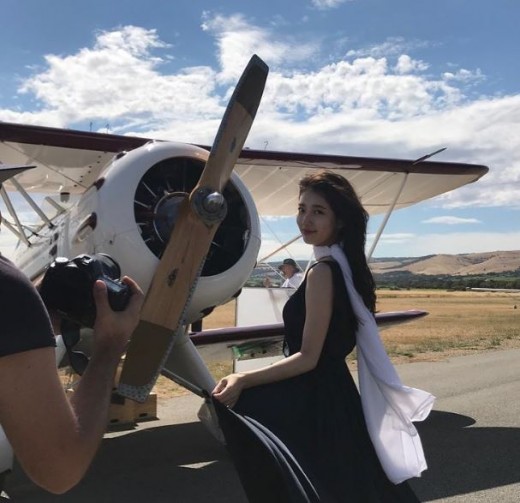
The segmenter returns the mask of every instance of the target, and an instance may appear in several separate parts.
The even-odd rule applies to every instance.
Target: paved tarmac
[[[448,359],[441,362],[412,363],[398,366],[398,370],[405,384],[429,390],[438,397],[429,419],[417,425],[421,435],[429,466],[422,478],[413,480],[412,485],[421,500],[452,503],[520,502],[520,350],[504,350]],[[70,502],[79,503],[135,503],[139,502],[162,503],[247,503],[232,464],[224,449],[197,420],[196,416],[201,400],[193,394],[165,401],[158,409],[160,420],[139,424],[134,430],[108,434],[92,467],[84,480],[66,495],[54,496],[37,489],[17,468],[9,478],[6,489],[11,501],[22,503]]]

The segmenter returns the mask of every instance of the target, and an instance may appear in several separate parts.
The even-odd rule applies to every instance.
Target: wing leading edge
[[[293,215],[297,200],[298,180],[312,170],[323,168],[332,170],[346,177],[354,186],[370,214],[382,213],[392,204],[402,185],[403,177],[408,176],[394,209],[403,208],[476,181],[489,171],[484,165],[444,162],[425,161],[416,163],[412,160],[393,159],[254,150],[244,149],[241,154],[235,169],[251,193],[261,215]],[[19,175],[18,181],[28,192],[54,193],[61,191],[79,195],[95,181],[103,169],[115,154],[142,146],[151,140],[146,138],[87,132],[27,125],[0,123],[0,162],[14,164],[35,164],[38,168]],[[14,190],[8,181],[5,185],[6,190]]]

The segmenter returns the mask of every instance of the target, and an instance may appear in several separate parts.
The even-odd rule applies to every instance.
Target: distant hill
[[[374,259],[370,264],[373,274],[382,275],[393,273],[410,273],[416,275],[427,275],[436,276],[440,275],[461,276],[472,276],[516,272],[520,272],[520,251],[498,251],[494,252],[450,255],[445,254],[429,255],[423,257],[379,258]]]
[[[516,251],[501,251],[452,255],[445,254],[429,255],[421,257],[408,257],[374,258],[370,264],[377,286],[383,288],[437,288],[460,289],[480,287],[499,288],[520,288],[520,250]],[[261,265],[254,269],[245,286],[264,286],[267,276],[272,286],[280,286],[283,281],[282,277],[277,271],[281,261]],[[297,260],[300,269],[305,270],[307,261]]]

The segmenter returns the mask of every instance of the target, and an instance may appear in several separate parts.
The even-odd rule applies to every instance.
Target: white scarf
[[[365,421],[373,444],[381,464],[389,480],[396,484],[412,477],[418,477],[427,467],[420,438],[412,422],[425,420],[432,408],[435,397],[425,391],[408,387],[403,385],[383,346],[374,316],[365,305],[354,285],[351,270],[347,259],[341,248],[336,244],[331,247],[314,247],[314,254],[317,260],[329,255],[340,265],[351,304],[359,322],[356,336],[359,386]]]

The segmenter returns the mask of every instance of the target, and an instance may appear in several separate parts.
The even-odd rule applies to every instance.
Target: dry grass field
[[[471,352],[510,347],[520,347],[520,293],[482,292],[450,292],[439,290],[413,290],[409,291],[378,291],[378,310],[383,311],[403,310],[412,308],[428,311],[430,315],[417,321],[384,330],[382,336],[388,351],[393,358],[400,360],[437,360],[455,354],[465,354]]]
[[[442,290],[402,290],[398,291],[380,290],[378,294],[378,311],[393,311],[415,309],[427,311],[429,315],[413,322],[386,329],[381,334],[388,351],[393,358],[399,361],[436,360],[454,354],[460,354],[504,347],[520,347],[520,293],[488,292],[450,292]],[[235,304],[232,302],[218,308],[204,320],[204,328],[214,328],[233,325]]]
[[[450,356],[503,348],[520,347],[520,293],[484,292],[449,292],[441,290],[405,290],[397,291],[379,290],[378,295],[378,311],[393,311],[415,309],[427,311],[429,315],[419,320],[387,329],[381,332],[382,339],[393,361],[399,363],[410,361],[436,361]],[[204,320],[204,329],[234,325],[235,303],[231,302],[218,308]],[[159,396],[171,396],[185,392],[165,378],[158,382],[157,391]],[[216,378],[222,377],[232,370],[231,354],[229,361],[212,364],[209,369]],[[355,364],[355,354],[348,358]]]

